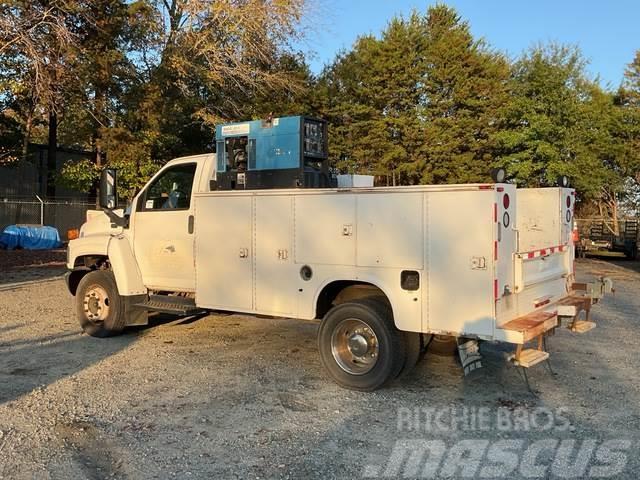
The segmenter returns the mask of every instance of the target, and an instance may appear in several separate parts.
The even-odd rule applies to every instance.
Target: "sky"
[[[551,41],[578,45],[589,62],[588,71],[594,78],[598,76],[603,86],[613,89],[617,88],[621,82],[626,65],[632,61],[636,50],[640,50],[640,0],[448,0],[443,2],[455,8],[464,20],[468,21],[475,38],[482,37],[494,48],[515,57],[529,47],[537,43]],[[325,0],[316,15],[319,19],[319,25],[311,35],[308,46],[316,54],[309,60],[313,73],[319,73],[324,65],[331,62],[340,50],[349,49],[359,35],[370,33],[379,34],[385,27],[389,19],[398,14],[408,15],[414,8],[424,13],[428,6],[437,2],[408,0]]]

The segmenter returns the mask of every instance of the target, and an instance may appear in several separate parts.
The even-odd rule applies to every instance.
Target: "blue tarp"
[[[21,248],[31,250],[39,250],[57,248],[61,246],[59,234],[56,228],[47,226],[22,226],[12,225],[5,228],[0,235],[0,247],[10,249]]]

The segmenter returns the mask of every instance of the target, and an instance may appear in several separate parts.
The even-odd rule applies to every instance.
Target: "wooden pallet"
[[[525,368],[529,368],[548,359],[549,357],[549,353],[541,350],[531,348],[529,349],[524,349],[517,353],[510,356],[509,359],[511,361],[517,366]]]
[[[592,298],[577,294],[572,294],[558,302],[559,305],[563,305],[574,306],[576,309],[576,314],[572,319],[568,326],[569,330],[575,333],[585,333],[596,327],[595,322],[590,321],[590,312],[592,304]],[[581,320],[577,319],[583,310],[585,313],[585,319]]]
[[[500,327],[502,329],[515,331],[521,333],[523,337],[523,344],[535,338],[552,329],[558,325],[558,321],[557,312],[551,312],[537,311],[510,321]]]
[[[569,327],[570,330],[575,333],[585,333],[595,328],[597,323],[589,321],[582,321],[578,320],[573,322]]]
[[[586,311],[590,310],[591,305],[591,301],[590,297],[585,296],[577,294],[571,294],[557,302],[558,305],[569,306],[575,306],[578,312],[582,310]]]
[[[583,295],[573,293],[568,296],[560,300],[557,304],[560,306],[571,306],[575,307],[575,312],[577,317],[581,311],[584,311],[587,318],[589,317],[592,304],[591,298]]]

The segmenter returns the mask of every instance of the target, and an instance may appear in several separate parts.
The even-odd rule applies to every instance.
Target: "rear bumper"
[[[607,294],[614,292],[612,280],[606,277],[602,277],[598,281],[590,283],[574,283],[570,292],[559,300],[540,309],[507,322],[495,330],[495,340],[517,344],[524,344],[559,326],[562,320],[569,320],[570,328],[574,332],[577,319],[581,312],[585,312],[585,320],[589,320],[590,311],[592,306],[600,301]]]

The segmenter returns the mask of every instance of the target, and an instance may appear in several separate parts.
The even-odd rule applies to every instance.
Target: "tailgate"
[[[524,291],[528,287],[566,277],[572,273],[572,259],[571,250],[568,245],[555,246],[528,252],[515,253],[514,276],[514,289],[516,293]]]
[[[523,292],[525,288],[569,276],[573,271],[573,259],[571,229],[574,201],[574,190],[564,188],[538,188],[536,189],[517,189],[517,203],[518,213],[517,222],[518,240],[516,253],[514,257],[514,280],[515,292]]]

